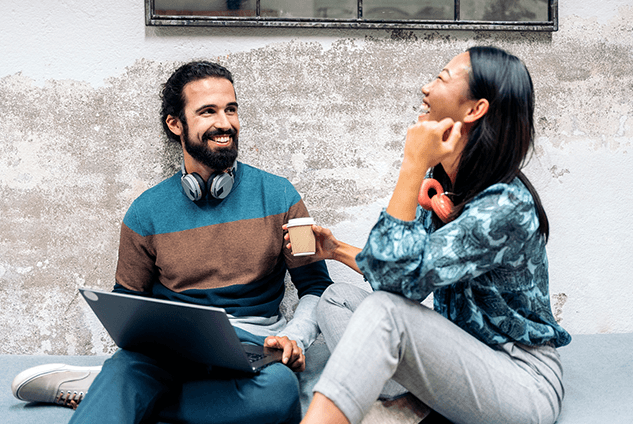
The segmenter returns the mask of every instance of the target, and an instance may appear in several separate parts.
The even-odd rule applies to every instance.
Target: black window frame
[[[548,21],[485,21],[461,20],[459,16],[460,10],[460,0],[454,0],[455,6],[455,16],[453,20],[437,20],[417,21],[362,19],[364,18],[348,19],[300,18],[245,17],[235,17],[223,16],[217,17],[197,15],[160,15],[155,13],[154,0],[145,0],[146,26],[198,26],[221,27],[272,27],[323,28],[376,29],[440,30],[529,31],[554,32],[558,30],[558,0],[548,0]],[[359,11],[357,16],[362,16],[362,0],[357,0]],[[256,0],[257,8],[256,14],[259,15],[259,9],[260,0]]]

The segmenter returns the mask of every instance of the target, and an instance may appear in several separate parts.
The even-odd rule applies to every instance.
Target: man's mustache
[[[224,135],[235,136],[237,132],[235,129],[231,128],[232,129],[223,130],[219,130],[217,129],[213,130],[209,130],[203,134],[202,139],[205,142],[214,137]]]

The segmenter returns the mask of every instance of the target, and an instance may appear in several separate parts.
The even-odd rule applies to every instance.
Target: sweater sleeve
[[[531,197],[527,197],[513,186],[505,184],[498,184],[487,189],[466,206],[462,214],[455,220],[431,233],[424,226],[422,220],[401,221],[383,211],[379,220],[370,233],[367,244],[355,260],[374,289],[395,292],[416,300],[422,300],[435,289],[477,277],[498,267],[515,268],[524,267],[528,258],[524,255],[523,246],[531,238],[538,235],[538,220]]]
[[[310,347],[320,332],[316,318],[316,307],[319,300],[319,296],[309,295],[305,295],[300,299],[295,311],[293,317],[283,330],[277,336],[287,336],[290,340],[295,340],[300,348],[304,351]]]
[[[151,243],[153,237],[141,235],[132,228],[140,228],[135,212],[133,204],[127,212],[121,227],[118,259],[115,277],[116,283],[119,286],[133,292],[138,292],[149,293],[153,282],[157,277],[158,271],[156,267],[156,255],[153,247]]]

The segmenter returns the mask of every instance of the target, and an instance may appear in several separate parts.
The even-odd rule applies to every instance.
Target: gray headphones
[[[206,183],[198,173],[187,174],[184,161],[183,159],[181,166],[182,175],[181,178],[181,184],[186,195],[191,201],[197,201],[203,199],[208,191],[212,198],[223,200],[230,192],[234,183],[235,173],[237,166],[237,161],[235,161],[229,170],[225,172],[212,174]]]

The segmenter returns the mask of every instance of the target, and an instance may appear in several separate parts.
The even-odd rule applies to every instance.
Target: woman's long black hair
[[[455,205],[453,216],[458,216],[466,204],[482,191],[496,183],[509,183],[518,177],[529,190],[534,200],[539,218],[539,233],[547,240],[549,236],[549,226],[548,219],[537,192],[521,170],[525,163],[528,154],[533,147],[534,131],[534,95],[531,77],[523,62],[515,56],[495,47],[480,46],[469,48],[471,67],[469,83],[470,99],[487,99],[489,104],[488,112],[471,127],[459,164],[454,185],[440,164],[435,166],[432,172],[434,178],[440,182],[446,191],[453,193],[452,198]],[[443,225],[434,213],[434,221],[437,227]]]

